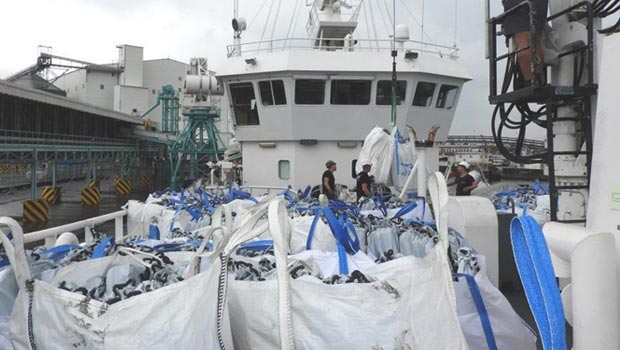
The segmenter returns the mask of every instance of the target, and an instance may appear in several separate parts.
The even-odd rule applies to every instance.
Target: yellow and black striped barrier
[[[27,200],[23,201],[23,218],[25,222],[47,222],[49,217],[49,207],[46,201],[42,199],[37,199],[33,200]]]
[[[14,173],[14,169],[12,166],[8,165],[0,165],[0,174],[10,174]]]
[[[92,206],[98,206],[100,202],[100,192],[98,188],[86,187],[81,189],[81,202],[83,205]]]
[[[119,179],[115,184],[117,196],[122,197],[128,196],[131,192],[131,184],[129,180],[123,180]]]
[[[17,173],[22,174],[26,174],[28,170],[28,165],[24,164],[18,164],[17,166],[16,164]]]
[[[140,177],[140,181],[142,185],[144,190],[150,190],[152,187],[152,181],[150,177],[144,175]]]
[[[113,180],[114,184],[115,184],[120,180],[121,180],[120,176],[116,175],[118,176],[115,176]]]
[[[45,186],[47,187],[43,187],[42,192],[43,199],[49,204],[56,204],[61,198],[61,187],[51,187]]]
[[[98,180],[90,180],[88,186],[88,187],[98,189],[98,190],[100,189],[99,182]]]

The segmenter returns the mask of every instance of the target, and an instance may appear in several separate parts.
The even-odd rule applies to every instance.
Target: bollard
[[[88,186],[88,187],[97,189],[98,190],[100,189],[100,185],[98,180],[90,180]]]
[[[83,205],[92,206],[98,206],[100,201],[100,192],[98,188],[86,187],[81,190],[81,202]]]
[[[49,217],[49,208],[48,204],[45,200],[41,199],[36,199],[32,200],[27,200],[23,201],[23,218],[25,222],[38,223],[47,222]]]
[[[140,181],[143,187],[143,190],[147,191],[152,189],[152,182],[150,177],[146,176],[142,175],[144,176],[141,176]]]
[[[116,193],[118,197],[123,197],[128,196],[131,192],[131,183],[127,180],[123,180],[119,179],[115,184],[116,189]]]
[[[60,201],[61,197],[61,191],[62,187],[53,187],[47,186],[42,188],[42,196],[45,201],[49,204],[55,204]]]

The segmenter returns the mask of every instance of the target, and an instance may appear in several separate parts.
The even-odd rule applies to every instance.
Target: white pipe
[[[399,197],[401,200],[405,200],[406,194],[408,189],[413,181],[413,179],[415,176],[417,169],[418,165],[418,161],[417,160],[409,175],[402,189]]]
[[[69,224],[33,232],[32,233],[24,234],[24,243],[36,242],[42,240],[47,240],[51,243],[50,247],[54,245],[51,241],[53,237],[54,243],[56,237],[65,232],[69,232],[82,229],[112,220],[116,220],[117,218],[121,218],[127,215],[127,210],[122,210],[116,212],[80,221]]]
[[[427,188],[427,177],[426,156],[427,148],[420,147],[416,149],[418,150],[416,164],[418,168],[417,174],[418,186],[418,196],[421,197],[426,198]]]
[[[611,233],[595,233],[584,228],[571,225],[551,222],[544,225],[543,232],[550,251],[555,257],[570,263],[570,275],[572,279],[572,292],[571,305],[565,305],[566,309],[570,308],[572,315],[574,350],[597,350],[620,349],[620,337],[618,331],[620,327],[620,318],[618,296],[618,281],[616,261],[615,240]],[[555,267],[556,261],[553,261]]]

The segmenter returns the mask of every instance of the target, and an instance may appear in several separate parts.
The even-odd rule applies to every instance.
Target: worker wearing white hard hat
[[[466,196],[470,195],[473,189],[477,188],[477,183],[473,177],[468,173],[470,165],[467,161],[462,161],[458,163],[456,168],[457,176],[454,182],[457,186],[456,191],[456,196]]]
[[[372,179],[369,174],[370,170],[371,170],[372,164],[369,160],[359,160],[358,163],[362,165],[362,170],[357,176],[356,189],[357,197],[357,201],[362,197],[372,198],[371,189]]]

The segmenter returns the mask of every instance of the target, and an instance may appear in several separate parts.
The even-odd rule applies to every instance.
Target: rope
[[[271,40],[273,40],[277,23],[278,23],[278,18],[280,13],[281,5],[281,0],[278,0],[278,5],[276,10],[275,17],[273,23],[271,35]]]
[[[260,50],[261,45],[264,39],[265,32],[266,32],[273,8],[273,6],[275,2],[275,0],[272,0],[271,3],[268,15],[266,20],[265,25],[263,29],[259,43],[258,50]]]
[[[248,25],[247,29],[249,30],[249,29],[252,25],[260,13],[263,9],[267,1],[268,0],[264,0],[261,6],[257,12]]]
[[[377,40],[378,40],[377,30],[375,20],[373,13],[372,5],[372,1],[371,0],[368,4],[370,12],[371,18],[374,34],[374,39]],[[378,41],[377,43],[376,41],[377,51],[379,51],[380,50]]]

